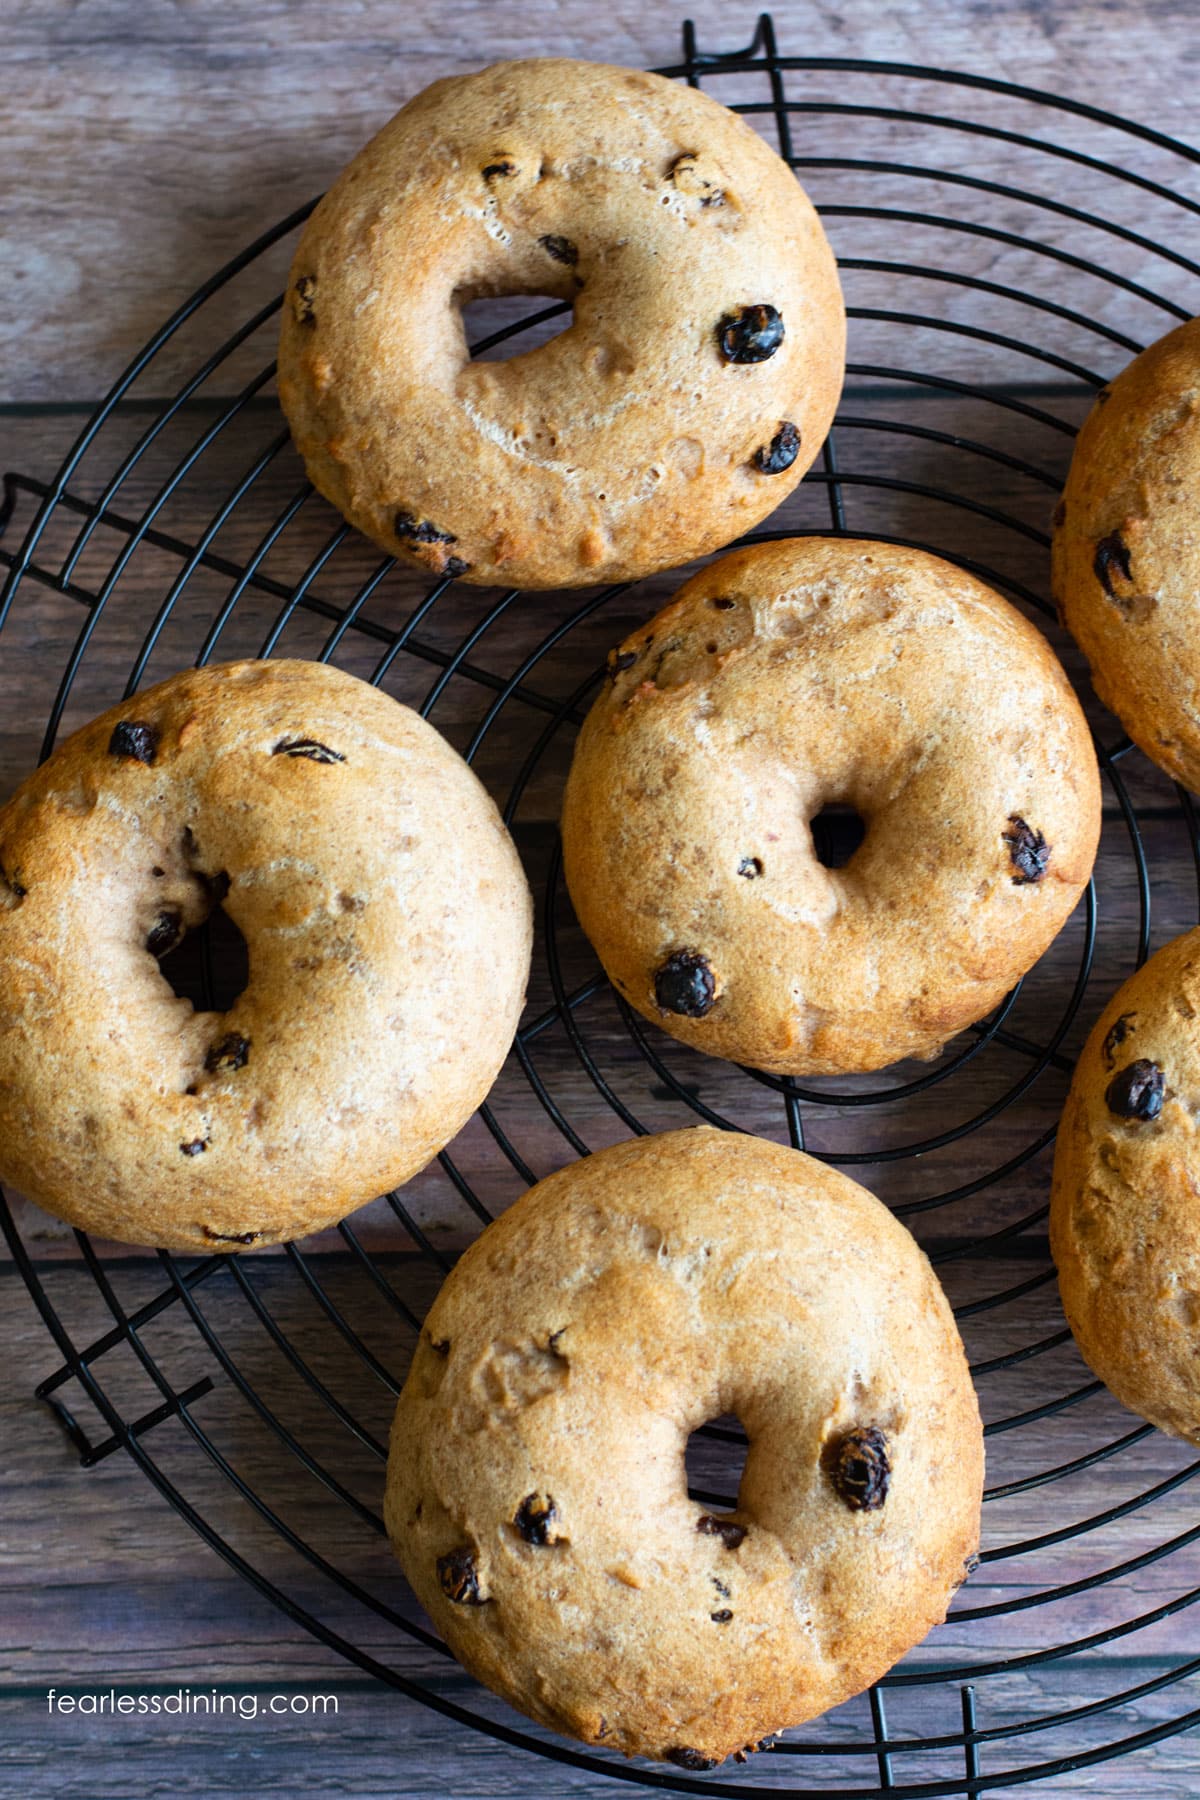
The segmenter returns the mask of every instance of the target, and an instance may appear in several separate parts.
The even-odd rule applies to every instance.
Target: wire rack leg
[[[967,1785],[963,1792],[974,1795],[982,1791],[982,1781],[979,1749],[975,1687],[967,1684],[961,1691],[961,1700]]]

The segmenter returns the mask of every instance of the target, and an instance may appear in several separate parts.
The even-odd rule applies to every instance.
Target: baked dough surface
[[[1056,513],[1052,553],[1053,587],[1065,623],[1088,659],[1095,690],[1140,748],[1174,779],[1200,792],[1200,319],[1179,326],[1145,350],[1099,396],[1079,434],[1065,490]]]
[[[652,74],[573,60],[511,62],[437,82],[410,101],[352,162],[314,212],[296,251],[282,317],[279,396],[314,485],[371,539],[428,570],[477,582],[545,589],[633,578],[720,548],[775,509],[799,481],[826,437],[843,379],[845,319],[834,259],[815,211],[787,166],[749,125],[708,96]],[[573,303],[571,326],[545,345],[499,362],[469,361],[461,308],[483,295],[547,295]]]
[[[509,1049],[524,996],[531,948],[531,902],[518,856],[493,804],[470,769],[432,726],[367,683],[320,663],[242,662],[185,672],[123,703],[69,738],[0,811],[0,1176],[70,1223],[124,1242],[222,1252],[294,1237],[328,1225],[414,1174],[452,1137],[486,1095]],[[224,1015],[198,1011],[173,993],[156,962],[220,903],[245,935],[250,982]]]
[[[1077,1064],[1057,1138],[1049,1235],[1066,1316],[1085,1361],[1123,1403],[1169,1433],[1200,1443],[1200,1370],[1196,1353],[1200,1322],[1200,1147],[1197,1136],[1197,1101],[1200,1096],[1200,928],[1169,942],[1121,986],[1097,1021]]]
[[[589,1156],[539,1183],[483,1234],[458,1262],[429,1313],[395,1416],[388,1469],[385,1522],[417,1597],[465,1667],[535,1720],[594,1744],[702,1769],[863,1690],[941,1620],[977,1546],[984,1454],[978,1407],[950,1306],[913,1237],[867,1191],[814,1159],[764,1141],[703,1128],[634,1140]],[[683,1454],[690,1431],[723,1413],[736,1413],[751,1440],[734,1513],[689,1499]]]
[[[1041,634],[999,595],[959,568],[925,553],[866,540],[788,539],[728,554],[691,579],[662,613],[619,645],[577,743],[562,816],[565,874],[578,917],[615,986],[640,1013],[691,1047],[777,1073],[805,1074],[878,1069],[903,1057],[926,1057],[991,1009],[1047,948],[1073,910],[1091,874],[1100,826],[1099,776],[1089,731],[1068,679]],[[816,853],[811,823],[828,804],[850,804],[866,823],[866,836],[845,867],[826,867]]]

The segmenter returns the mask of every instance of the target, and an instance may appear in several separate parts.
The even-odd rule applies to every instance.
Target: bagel
[[[455,1655],[478,1678],[543,1725],[615,1750],[703,1770],[862,1691],[941,1620],[977,1548],[984,1452],[978,1408],[949,1304],[912,1236],[865,1189],[807,1156],[760,1140],[702,1128],[634,1140],[589,1156],[541,1182],[484,1232],[457,1264],[430,1311],[394,1416],[384,1520],[414,1592]],[[737,1414],[750,1444],[733,1512],[689,1499],[684,1454],[689,1432],[724,1413]]]
[[[831,423],[843,376],[845,319],[834,259],[816,214],[788,167],[746,123],[706,95],[652,74],[583,62],[550,59],[508,63],[437,82],[410,101],[350,164],[314,212],[296,251],[282,314],[278,395],[313,484],[367,537],[432,574],[536,589],[635,578],[721,547],[779,506],[816,455]],[[551,341],[504,362],[469,361],[461,308],[481,296],[548,295],[574,305],[571,326]]]
[[[1100,1016],[1079,1058],[1056,1142],[1049,1234],[1064,1310],[1082,1356],[1120,1401],[1165,1431],[1200,1444],[1200,1374],[1196,1352],[1200,1307],[1200,1163],[1196,1147],[1196,1098],[1200,1091],[1200,928],[1166,944],[1118,990]]]
[[[1200,454],[1200,320],[1190,320],[1141,352],[1098,398],[1078,437],[1064,493],[1056,510],[1052,552],[1052,585],[1064,622],[1088,660],[1095,691],[1140,748],[1175,780],[1200,793]]]
[[[1014,608],[969,574],[925,553],[861,540],[786,540],[733,553],[691,579],[662,613],[619,646],[577,743],[561,816],[565,874],[578,919],[619,992],[645,1016],[691,1047],[773,1072],[796,1074],[875,1070],[904,1057],[927,1057],[993,1006],[1045,950],[1071,913],[1091,874],[1100,824],[1099,774],[1088,730],[1072,688],[1044,639]],[[843,868],[819,860],[811,822],[832,804],[850,804],[865,825],[865,838]]]
[[[488,1092],[516,1030],[530,960],[531,900],[515,850],[494,806],[469,768],[432,727],[373,687],[326,665],[281,660],[190,670],[126,701],[69,738],[0,811],[0,1176],[67,1222],[125,1242],[218,1253],[295,1237],[325,1226],[412,1176],[451,1138]],[[223,1015],[199,1011],[173,993],[157,962],[220,903],[243,933],[249,951],[249,984]]]

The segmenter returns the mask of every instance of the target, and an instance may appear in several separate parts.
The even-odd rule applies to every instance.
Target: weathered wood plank
[[[488,9],[485,27],[477,0],[395,7],[380,0],[258,7],[239,0],[206,9],[167,0],[94,0],[83,8],[26,0],[6,23],[6,66],[17,81],[0,122],[0,145],[18,180],[8,184],[0,242],[5,314],[0,399],[32,401],[94,397],[174,306],[253,237],[317,194],[365,138],[406,98],[437,76],[475,66],[480,58],[562,53],[648,66],[678,62],[681,47],[676,15],[623,3],[598,13],[586,0],[562,0],[552,12]],[[1186,9],[1169,0],[1097,10],[1086,0],[1009,0],[984,10],[907,0],[880,13],[784,0],[774,8],[781,48],[794,54],[854,55],[972,71],[1069,95],[1189,136],[1198,52]],[[703,48],[735,49],[751,35],[753,8],[733,15],[716,0],[691,5]],[[1021,124],[1025,115],[1013,102],[938,88],[922,96],[945,111],[966,105],[982,119]],[[935,159],[944,167],[995,173],[994,146],[957,139]],[[855,98],[864,83],[849,75],[814,81],[797,75],[788,89],[792,97]],[[861,120],[827,133],[835,154],[869,154],[876,128]],[[1146,173],[1168,174],[1169,160],[1151,146],[1129,142],[1117,158]],[[1095,185],[1085,172],[1062,166],[1055,196],[1083,201]],[[720,97],[761,97],[751,85],[725,77],[712,83]],[[800,153],[820,154],[817,126],[806,120],[798,131]],[[1057,135],[1102,138],[1090,128],[1060,120]],[[1127,211],[1136,224],[1142,204],[1132,194]],[[894,127],[893,142],[903,150],[906,128]]]

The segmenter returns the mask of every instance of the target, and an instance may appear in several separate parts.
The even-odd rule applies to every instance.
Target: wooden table
[[[552,9],[341,1],[218,5],[31,0],[7,18],[0,300],[2,467],[47,479],[109,383],[165,316],[220,264],[314,195],[395,106],[435,77],[505,55],[566,54],[655,66],[679,60],[678,19],[660,9],[564,0]],[[608,1779],[535,1761],[389,1690],[272,1604],[198,1539],[124,1452],[89,1468],[32,1390],[61,1360],[10,1263],[5,1276],[0,1792],[13,1795],[288,1794],[616,1795]],[[1071,440],[1033,414],[1077,422],[1089,384],[1060,363],[1022,364],[1007,287],[1100,317],[1107,339],[1044,310],[1029,321],[1030,340],[1103,376],[1171,321],[1111,274],[1197,310],[1194,274],[1151,257],[1129,236],[1177,224],[1176,251],[1200,257],[1197,222],[1076,162],[1056,162],[1051,199],[1078,212],[1115,205],[1124,230],[1099,277],[1061,260],[1048,287],[1019,199],[978,198],[977,179],[1022,185],[1040,165],[994,133],[1045,128],[1023,100],[917,83],[907,94],[986,120],[994,135],[926,139],[905,121],[796,115],[795,154],[888,161],[890,174],[804,169],[806,184],[826,205],[857,316],[845,410],[924,434],[838,433],[849,528],[916,536],[1045,595],[1044,529],[1054,489],[1019,472],[1026,463],[1061,478]],[[405,1610],[404,1586],[377,1534],[380,1442],[412,1334],[342,1240],[329,1233],[298,1263],[265,1253],[196,1286],[191,1301],[216,1336],[207,1342],[181,1298],[145,1327],[145,1340],[201,1430],[292,1530],[381,1605]],[[1094,974],[1057,1055],[1030,1093],[985,1128],[913,1164],[886,1153],[998,1099],[1060,1015],[1086,940],[1083,911],[1029,982],[1001,1037],[953,1079],[892,1110],[810,1109],[815,1148],[869,1154],[861,1177],[899,1206],[1011,1161],[1005,1181],[910,1218],[960,1306],[1011,1291],[1005,1306],[963,1317],[987,1419],[1000,1423],[1087,1386],[1046,1277],[1046,1155],[1021,1152],[1054,1124],[1073,1050],[1137,949],[1137,874],[1109,791]],[[1116,1508],[1122,1515],[1082,1536],[985,1566],[961,1598],[968,1609],[1066,1587],[1053,1604],[950,1623],[912,1664],[1019,1656],[1161,1608],[1162,1619],[1062,1664],[1033,1662],[976,1682],[981,1727],[1144,1687],[1124,1708],[1016,1743],[1011,1761],[1080,1754],[1114,1736],[1144,1733],[1200,1703],[1194,1684],[1153,1685],[1195,1650],[1194,1612],[1169,1607],[1200,1582],[1189,1453],[1150,1432],[1071,1481],[1035,1486],[988,1507],[985,1544],[1001,1547]],[[1192,139],[1199,39],[1187,3],[898,0],[885,7],[781,0],[774,13],[782,51],[963,69],[1068,96]],[[0,796],[32,765],[80,622],[79,594],[95,593],[180,447],[210,428],[263,363],[262,332],[188,402],[179,427],[122,486],[70,583],[24,584],[0,640]],[[177,1409],[142,1433],[144,1448],[235,1551],[366,1654],[410,1673],[429,1666],[385,1618],[329,1583],[199,1452]],[[745,1127],[782,1135],[781,1101],[734,1070],[676,1055],[651,1034],[668,1074],[655,1080],[600,989],[576,1013],[599,1068],[651,1128],[688,1122],[670,1076]],[[116,698],[180,560],[169,544],[145,542],[116,583],[63,718],[69,726]],[[284,451],[218,539],[145,666],[147,680],[194,658],[230,577],[298,478]],[[248,313],[254,271],[160,355],[107,428],[101,457],[72,486],[87,501],[195,362]],[[1177,795],[1135,753],[1121,763],[1152,870],[1155,944],[1196,921],[1195,884]],[[48,1713],[47,1688],[159,1696],[178,1690],[337,1697],[337,1716],[91,1718]],[[993,1485],[1074,1460],[1137,1429],[1105,1394],[991,1437]],[[230,483],[280,428],[269,386],[246,403],[156,525],[167,540],[196,542]],[[1028,1792],[1180,1797],[1197,1792],[1195,1736],[1146,1743],[1135,1756],[1037,1782]],[[102,1338],[113,1319],[66,1229],[17,1201],[27,1252],[79,1344]],[[527,1041],[555,1099],[591,1148],[627,1134],[554,1020]],[[668,577],[606,607],[538,661],[527,685],[561,699],[620,632],[672,590]],[[847,209],[857,202],[912,211],[909,165],[923,157],[941,204],[998,228],[954,249],[972,285],[948,286],[949,240],[917,222],[870,228]],[[549,863],[569,729],[548,740],[516,814],[518,840],[539,882]],[[489,600],[453,595],[423,627],[425,651],[396,658],[389,689],[418,701]],[[515,1067],[496,1090],[495,1113],[539,1176],[572,1150]],[[375,1206],[354,1222],[380,1273],[420,1309],[435,1279],[393,1211]],[[405,1190],[411,1224],[444,1259],[470,1234],[471,1217],[436,1171]],[[484,632],[473,662],[509,673],[579,596],[522,610]],[[511,701],[480,750],[480,773],[501,796],[547,716]],[[398,573],[371,603],[384,638],[348,633],[338,660],[366,675],[421,590]],[[457,1166],[496,1206],[522,1186],[477,1122],[453,1149]],[[127,1312],[172,1289],[153,1256],[103,1247],[103,1269]],[[939,323],[900,339],[895,279],[848,263],[897,256],[927,265],[918,307]],[[946,1693],[899,1687],[887,1695],[892,1731],[958,1731]],[[125,1344],[96,1363],[129,1418],[152,1413],[162,1397]],[[252,589],[219,642],[222,655],[255,651],[280,604],[269,582]],[[1125,140],[1129,168],[1200,200],[1200,177],[1159,145]],[[352,1501],[332,1499],[238,1392],[241,1373]],[[754,14],[702,0],[692,8],[704,50],[749,42]],[[464,748],[491,694],[459,677],[432,716]],[[561,903],[554,930],[568,985],[587,985],[596,969]],[[987,391],[989,458],[953,445],[976,417],[953,387],[959,380]],[[330,515],[306,508],[281,591],[328,538]],[[352,543],[312,588],[338,599],[372,564]],[[302,611],[280,642],[300,655],[320,652],[332,619]],[[829,489],[812,483],[782,516],[799,529],[827,522]],[[848,72],[803,85],[804,97],[855,104],[865,79]],[[895,1757],[895,1780],[949,1779],[958,1757]],[[754,1770],[758,1782],[816,1784],[820,1767],[779,1757]],[[452,1667],[437,1682],[447,1701],[502,1716]],[[1042,209],[1042,241],[1063,250],[1092,228]],[[865,1700],[822,1728],[830,1745],[867,1736]],[[107,1430],[71,1381],[58,1392],[93,1445]],[[943,382],[922,392],[876,372],[907,357]],[[526,1023],[554,1015],[555,995],[541,954]],[[1059,118],[1061,139],[1111,156],[1115,140]],[[71,534],[55,525],[38,557],[58,569]],[[3,546],[20,537],[35,501],[21,490]],[[1077,1594],[1071,1585],[1133,1561],[1117,1578]],[[948,481],[973,512],[929,498]],[[1100,741],[1114,746],[1120,732],[1093,706]],[[270,294],[284,244],[260,271]],[[314,1383],[355,1419],[355,1438]],[[1135,1497],[1178,1476],[1151,1507]],[[1010,1754],[983,1744],[985,1773]],[[989,1255],[962,1252],[992,1231]]]

